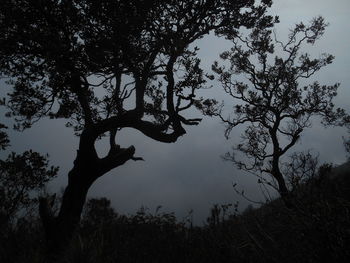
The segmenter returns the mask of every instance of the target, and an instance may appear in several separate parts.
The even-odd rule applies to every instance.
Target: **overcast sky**
[[[106,197],[112,200],[113,207],[120,213],[134,213],[142,206],[146,206],[153,212],[158,205],[164,206],[162,211],[175,213],[181,220],[192,208],[195,222],[199,223],[205,220],[211,206],[216,203],[222,204],[240,201],[242,209],[248,204],[234,193],[232,183],[237,181],[239,188],[244,188],[247,195],[257,200],[262,198],[255,178],[238,171],[229,163],[223,161],[219,156],[230,150],[231,145],[239,139],[240,129],[234,130],[229,141],[224,138],[224,126],[216,119],[205,118],[198,127],[187,128],[187,134],[173,144],[164,144],[151,140],[138,132],[130,129],[122,130],[121,146],[136,146],[136,156],[141,156],[146,160],[136,162],[130,161],[123,166],[113,170],[98,180],[89,191],[89,197]],[[336,101],[337,105],[350,110],[350,76],[349,72],[350,58],[350,32],[349,28],[350,0],[275,0],[271,13],[280,17],[280,23],[277,27],[277,34],[282,38],[287,36],[289,28],[299,21],[309,22],[313,17],[320,15],[324,16],[329,25],[323,38],[310,51],[314,56],[326,52],[335,55],[335,62],[321,71],[316,77],[321,84],[333,84],[340,81],[339,95]],[[21,152],[29,148],[42,153],[49,153],[52,164],[60,166],[59,178],[49,185],[49,191],[57,191],[66,185],[68,172],[72,166],[76,152],[78,140],[73,134],[72,130],[64,127],[64,121],[43,120],[31,129],[21,133],[11,133],[12,146],[11,150]],[[347,133],[342,129],[327,129],[315,123],[312,129],[304,133],[296,149],[312,149],[320,154],[320,160],[340,164],[346,160],[341,138]],[[229,42],[209,36],[196,43],[201,49],[199,53],[204,68],[209,69],[213,61],[217,59],[219,53],[230,48]],[[217,85],[205,94],[222,98],[221,86]],[[101,154],[108,148],[102,140],[97,147]],[[8,119],[1,122],[9,123]]]

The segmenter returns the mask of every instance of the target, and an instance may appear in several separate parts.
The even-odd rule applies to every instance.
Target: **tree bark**
[[[278,162],[279,162],[278,158],[277,160],[274,159],[273,161],[272,174],[277,181],[278,185],[278,190],[283,201],[287,208],[292,209],[293,207],[293,203],[291,199],[290,193],[286,185],[285,181],[281,172],[280,171]]]
[[[94,144],[96,137],[93,132],[93,129],[86,129],[81,133],[79,148],[72,170],[68,174],[68,184],[63,195],[60,209],[58,215],[54,215],[47,200],[41,200],[39,208],[42,221],[44,228],[47,244],[47,248],[49,255],[56,257],[61,255],[69,245],[75,231],[79,224],[81,215],[89,188],[97,178],[101,176],[98,164],[99,159],[95,149]]]
[[[281,149],[279,143],[277,135],[277,130],[281,120],[280,115],[276,115],[276,121],[273,128],[269,130],[269,133],[271,137],[273,145],[272,169],[271,172],[272,176],[277,180],[278,186],[278,190],[283,201],[287,208],[291,209],[293,206],[290,195],[290,193],[286,185],[283,175],[280,170],[279,164],[279,160],[282,154],[283,154]]]
[[[41,199],[39,209],[46,237],[48,253],[58,258],[65,250],[69,246],[76,229],[79,225],[80,219],[87,195],[89,189],[94,181],[109,171],[123,164],[127,161],[134,158],[135,148],[131,146],[125,149],[112,145],[108,155],[102,159],[98,157],[94,145],[97,135],[93,127],[85,130],[81,134],[79,147],[73,168],[68,175],[68,184],[64,192],[60,209],[57,217],[53,213],[48,200]]]
[[[68,184],[64,192],[58,216],[54,216],[50,210],[49,204],[42,201],[40,203],[40,212],[46,237],[48,253],[51,255],[59,256],[68,247],[76,229],[79,224],[81,215],[87,195],[89,189],[93,183],[100,175],[96,166],[97,162],[85,162],[77,161],[79,158],[79,153],[78,155],[73,168],[68,175]]]

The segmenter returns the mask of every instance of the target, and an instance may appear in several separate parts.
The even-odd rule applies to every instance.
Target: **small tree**
[[[0,225],[11,223],[15,219],[19,212],[23,212],[33,205],[38,203],[38,191],[44,188],[46,183],[55,177],[58,171],[58,167],[48,166],[48,156],[43,156],[35,151],[30,150],[20,154],[12,152],[6,159],[0,161]],[[4,150],[9,144],[9,140],[5,131],[1,130],[0,131],[0,149]],[[4,125],[0,124],[0,129],[7,128]]]
[[[166,143],[172,143],[185,134],[185,125],[198,125],[200,118],[185,118],[184,112],[195,103],[197,90],[205,86],[206,80],[200,65],[200,60],[196,55],[197,49],[189,46],[196,40],[213,31],[219,36],[223,35],[232,39],[240,26],[264,28],[271,25],[273,19],[265,14],[266,10],[271,4],[271,0],[253,1],[207,0],[203,1],[145,0],[120,1],[116,0],[47,0],[43,1],[31,0],[4,0],[0,13],[0,73],[11,80],[7,83],[14,87],[7,105],[10,110],[9,116],[16,116],[18,130],[28,128],[35,122],[44,117],[67,119],[67,126],[73,127],[80,140],[76,158],[72,169],[68,175],[68,185],[64,193],[59,214],[54,217],[44,216],[49,214],[42,204],[42,216],[47,236],[54,251],[58,250],[70,240],[79,221],[88,190],[95,180],[115,168],[130,160],[141,160],[135,157],[135,146],[123,148],[116,142],[118,132],[125,128],[132,128],[155,140]],[[105,157],[98,157],[94,143],[103,136],[110,136],[110,149]]]
[[[311,25],[298,24],[291,30],[286,45],[278,40],[271,30],[255,30],[247,37],[237,36],[232,49],[221,54],[221,59],[230,63],[230,67],[220,66],[218,62],[214,62],[213,69],[226,92],[238,103],[234,108],[234,115],[226,119],[223,115],[223,107],[213,107],[216,102],[208,99],[203,110],[206,114],[218,116],[227,126],[225,134],[227,138],[235,126],[246,124],[242,137],[243,141],[233,148],[234,152],[225,154],[225,159],[231,161],[240,169],[256,173],[260,176],[267,174],[271,175],[277,182],[277,190],[288,205],[288,188],[286,184],[285,177],[280,168],[281,159],[297,142],[304,130],[311,126],[312,116],[321,116],[324,123],[337,123],[345,114],[343,109],[335,109],[332,101],[336,94],[339,84],[329,85],[321,85],[316,81],[304,87],[300,82],[311,77],[319,70],[333,61],[334,57],[328,54],[323,54],[318,58],[312,59],[309,54],[300,52],[303,43],[313,45],[323,34],[327,25],[321,16],[312,20]],[[234,153],[240,153],[247,158],[241,161]],[[238,81],[237,76],[243,75],[246,80]],[[277,54],[277,47],[281,48]]]

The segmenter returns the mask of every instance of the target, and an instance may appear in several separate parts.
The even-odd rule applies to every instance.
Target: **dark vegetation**
[[[249,206],[243,213],[238,213],[235,206],[226,205],[213,207],[205,226],[192,226],[190,219],[179,223],[173,214],[159,211],[151,213],[146,209],[140,209],[136,215],[119,215],[110,205],[110,201],[104,198],[89,200],[85,207],[79,229],[73,239],[70,247],[58,262],[345,262],[350,256],[350,191],[349,162],[345,165],[332,169],[330,165],[323,165],[315,176],[306,180],[293,194],[297,209],[287,209],[281,199],[272,200],[256,210]],[[45,254],[44,245],[45,239],[39,216],[18,218],[15,223],[10,221],[1,237],[0,262],[44,262]]]

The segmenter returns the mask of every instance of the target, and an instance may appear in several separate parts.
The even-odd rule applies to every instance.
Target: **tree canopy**
[[[334,56],[324,53],[318,58],[313,58],[307,53],[302,52],[303,44],[313,45],[323,34],[327,25],[321,16],[313,19],[309,25],[302,23],[297,24],[290,32],[286,44],[280,41],[271,29],[260,30],[254,28],[248,37],[239,36],[234,40],[232,49],[221,54],[221,60],[228,62],[228,67],[215,62],[213,68],[226,93],[233,98],[235,103],[233,115],[228,118],[223,115],[223,106],[216,107],[216,100],[208,100],[202,110],[209,115],[219,116],[226,125],[225,136],[229,136],[233,128],[242,124],[246,124],[241,143],[234,147],[234,153],[225,154],[225,159],[232,161],[240,169],[260,174],[270,174],[277,183],[276,189],[285,197],[288,191],[285,181],[285,176],[280,169],[281,157],[287,153],[297,142],[305,129],[311,127],[313,116],[320,116],[325,124],[340,124],[347,118],[344,110],[340,108],[335,108],[333,100],[336,95],[339,84],[329,85],[323,85],[316,81],[306,85],[302,80],[311,78],[320,69],[332,63]],[[243,160],[237,157],[238,152],[243,155]]]

